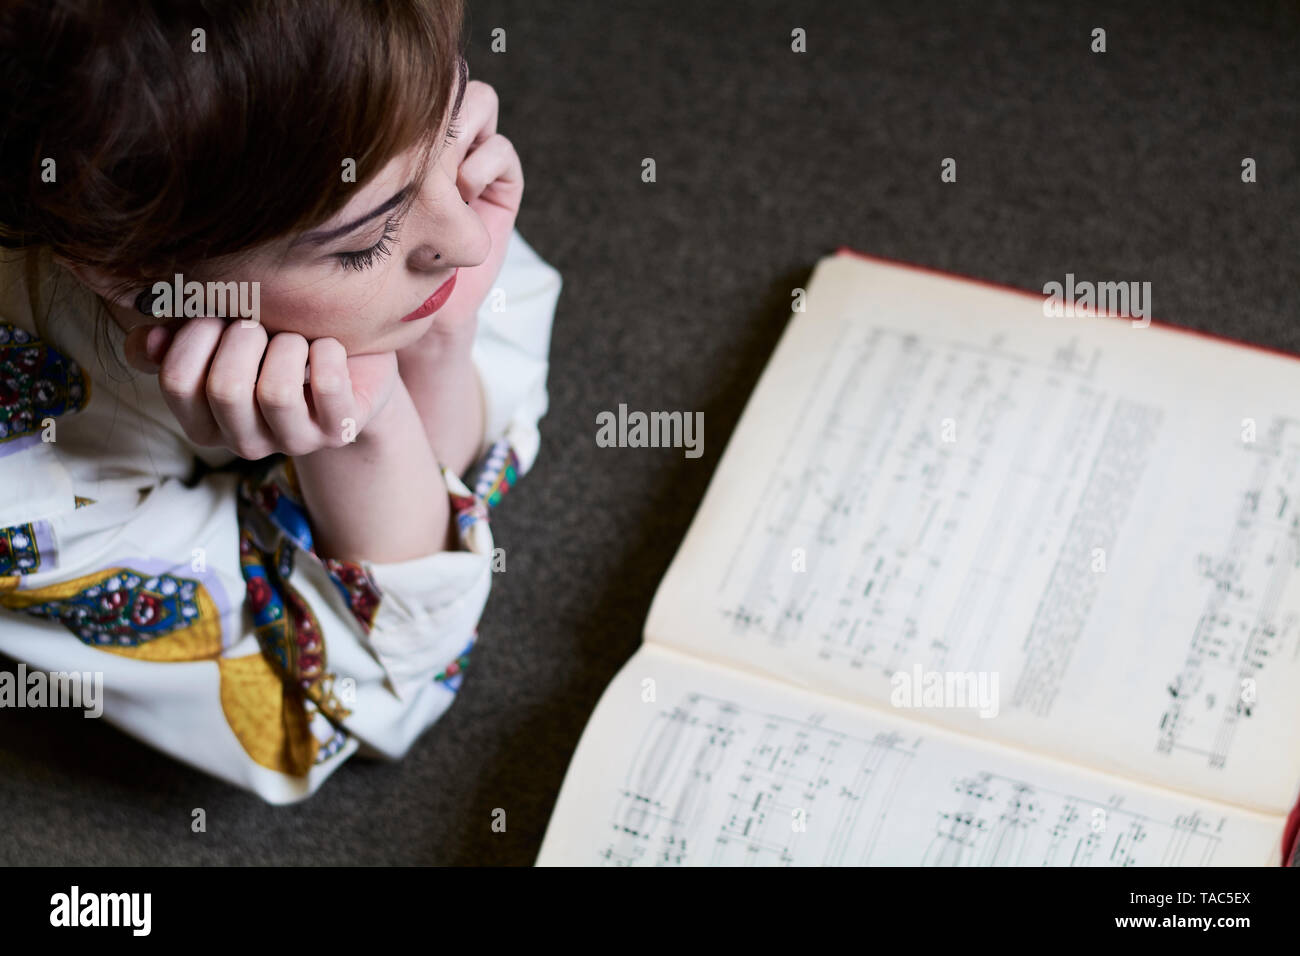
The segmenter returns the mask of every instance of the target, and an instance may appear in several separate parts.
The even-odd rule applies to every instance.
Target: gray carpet
[[[1074,13],[1075,4],[702,2],[551,3],[471,0],[471,71],[501,93],[501,127],[522,155],[528,187],[519,229],[566,279],[553,336],[552,402],[537,466],[501,505],[493,530],[509,555],[480,628],[481,638],[458,702],[399,765],[351,761],[307,803],[279,809],[172,762],[105,724],[70,712],[0,711],[1,862],[76,864],[531,864],[572,752],[602,689],[637,646],[648,606],[789,311],[790,289],[805,282],[815,260],[841,245],[1034,290],[1063,274],[1151,281],[1156,318],[1300,353],[1296,253],[1300,246],[1300,178],[1297,167],[1300,19],[1295,3],[1168,4],[1144,13],[1125,0]],[[705,456],[688,460],[677,450],[597,448],[594,416],[618,406],[705,412]],[[958,185],[940,184],[939,162],[958,158]],[[1109,53],[1089,52],[1091,27],[1106,27]],[[809,53],[789,52],[791,28],[807,29]],[[1241,183],[1241,157],[1257,159],[1258,183]],[[190,833],[191,809],[207,809],[208,833]],[[507,29],[507,53],[488,52],[491,30]],[[656,159],[658,182],[641,183],[642,158]],[[494,808],[507,810],[507,832],[491,830]]]

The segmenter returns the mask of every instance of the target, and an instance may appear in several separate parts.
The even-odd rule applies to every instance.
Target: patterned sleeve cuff
[[[260,479],[247,478],[240,489],[243,565],[255,616],[277,615],[277,607],[302,605],[287,585],[294,552],[321,566],[385,671],[396,694],[404,699],[429,680],[456,677],[461,669],[487,598],[496,554],[488,517],[519,476],[517,451],[504,438],[494,443],[473,471],[472,489],[449,470],[443,470],[462,550],[440,552],[405,561],[385,563],[320,558],[314,551],[310,527],[291,459],[277,460]],[[324,659],[323,642],[318,650],[307,649]],[[286,673],[292,679],[303,675]]]
[[[463,551],[437,553],[407,561],[382,564],[365,563],[366,572],[382,594],[367,640],[388,675],[395,693],[404,700],[414,696],[428,682],[457,676],[463,668],[490,590],[491,571],[487,560]]]

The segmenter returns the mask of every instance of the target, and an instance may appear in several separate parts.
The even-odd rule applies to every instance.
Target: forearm
[[[463,475],[477,456],[484,433],[484,411],[478,375],[471,357],[472,340],[453,343],[432,343],[426,350],[416,346],[399,353],[399,372],[421,421],[427,442],[439,460],[457,475]]]
[[[352,442],[336,449],[323,449],[292,460],[310,519],[315,549],[320,557],[388,563],[412,559],[455,547],[447,488],[419,415],[408,391],[399,384],[389,401]]]

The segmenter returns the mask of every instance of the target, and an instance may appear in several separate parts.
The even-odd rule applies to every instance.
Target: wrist
[[[399,376],[392,393],[385,403],[356,434],[354,443],[362,447],[379,448],[404,439],[403,430],[408,432],[412,425],[419,431],[418,416],[409,393]]]
[[[317,556],[382,563],[410,560],[448,548],[451,513],[438,461],[427,439],[409,392],[398,382],[387,402],[348,443],[294,458],[295,470],[309,516]]]
[[[447,317],[445,322],[441,319],[417,341],[398,351],[399,362],[411,363],[418,362],[421,368],[434,372],[455,367],[469,361],[477,331],[477,313],[467,319]]]
[[[459,476],[465,472],[479,453],[482,444],[485,415],[485,397],[477,366],[472,353],[472,342],[459,349],[442,353],[427,362],[417,355],[399,354],[399,372],[406,394],[440,463]]]

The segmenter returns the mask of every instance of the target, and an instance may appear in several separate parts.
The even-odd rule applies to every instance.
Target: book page
[[[1283,820],[1166,793],[1053,761],[1031,759],[1001,745],[962,739],[951,732],[795,690],[770,679],[752,677],[648,643],[627,663],[604,693],[569,769],[538,858],[538,865],[696,865],[1147,866],[1278,865]]]
[[[1041,298],[842,254],[820,262],[808,291],[807,312],[794,315],[731,440],[694,522],[653,603],[646,638],[855,701],[905,708],[914,717],[1140,780],[1270,813],[1286,813],[1300,792],[1300,487],[1300,361],[1117,317],[1045,317]]]

